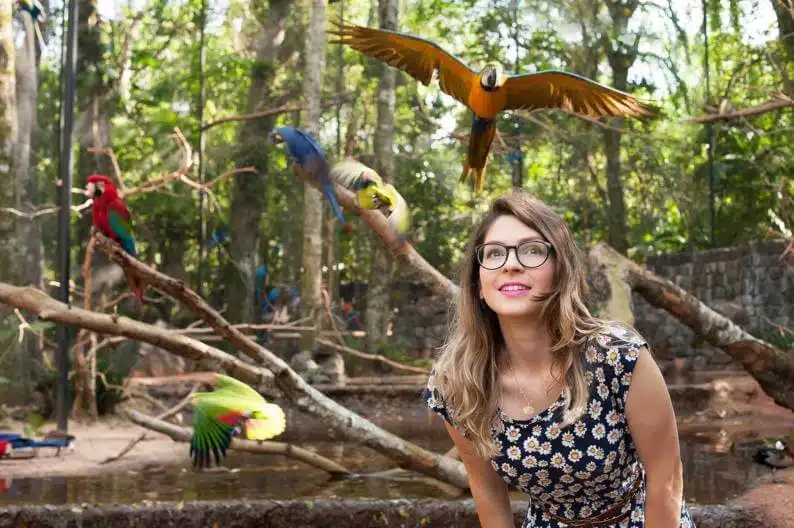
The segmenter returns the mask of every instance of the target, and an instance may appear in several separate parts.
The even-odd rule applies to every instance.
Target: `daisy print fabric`
[[[566,401],[564,394],[548,408],[528,420],[513,419],[500,410],[493,429],[494,439],[500,447],[500,454],[490,461],[496,472],[510,485],[528,494],[531,501],[521,528],[565,528],[578,525],[590,517],[603,515],[623,499],[633,493],[632,498],[604,519],[625,516],[618,523],[597,525],[603,528],[644,528],[645,475],[626,423],[626,399],[639,349],[647,344],[636,331],[617,324],[610,324],[588,342],[584,352],[584,363],[590,394],[586,413],[577,421],[562,428],[562,417]],[[454,410],[446,403],[431,374],[424,396],[426,405],[454,426]],[[685,504],[682,504],[680,528],[695,527]]]

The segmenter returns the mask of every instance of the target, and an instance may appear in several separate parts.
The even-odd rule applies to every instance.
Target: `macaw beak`
[[[272,143],[276,145],[280,144],[284,142],[284,140],[283,136],[279,133],[274,131],[269,134],[269,139]]]
[[[96,190],[96,187],[94,183],[89,182],[86,186],[84,192],[85,195],[90,198],[93,198]]]

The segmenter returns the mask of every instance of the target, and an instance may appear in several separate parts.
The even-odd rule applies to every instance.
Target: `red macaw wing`
[[[654,108],[642,102],[632,95],[606,86],[576,74],[560,71],[544,71],[536,73],[509,77],[501,88],[506,94],[505,110],[518,109],[530,110],[559,108],[570,112],[594,117],[607,116],[629,116],[636,117],[654,114]]]
[[[401,69],[425,85],[429,85],[435,71],[438,71],[438,77],[441,90],[467,106],[471,89],[478,81],[477,74],[456,58],[431,41],[402,33],[341,23],[337,23],[337,28],[329,33],[339,37],[333,43],[346,44],[364,54]]]

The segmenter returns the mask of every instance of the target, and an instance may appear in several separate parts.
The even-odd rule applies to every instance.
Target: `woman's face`
[[[521,260],[526,264],[532,264],[542,259],[542,247],[537,244],[527,244],[519,250],[507,249],[507,259],[503,266],[492,270],[479,265],[480,297],[499,317],[527,316],[539,313],[543,303],[535,298],[541,294],[553,291],[555,263],[554,255],[551,251],[548,257],[539,267],[527,268],[519,262],[517,252],[522,251]],[[483,243],[500,243],[507,246],[517,246],[529,241],[545,241],[540,234],[513,216],[504,215],[497,218],[486,232]],[[504,249],[497,246],[487,246],[483,257],[496,263],[500,262],[504,254]]]

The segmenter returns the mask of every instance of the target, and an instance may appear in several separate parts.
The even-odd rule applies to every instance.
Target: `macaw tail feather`
[[[143,293],[145,289],[145,283],[140,279],[136,277],[130,273],[126,273],[127,281],[130,289],[134,294],[139,304],[143,305]]]
[[[333,187],[331,183],[324,185],[325,193],[330,204],[334,214],[344,226],[346,223],[339,204],[334,194]]]
[[[119,242],[125,252],[132,256],[137,258],[137,251],[136,246],[135,239],[131,237],[119,237]]]
[[[486,167],[485,166],[481,168],[474,169],[474,179],[473,183],[474,185],[474,189],[477,193],[481,193],[484,187],[484,176]]]

